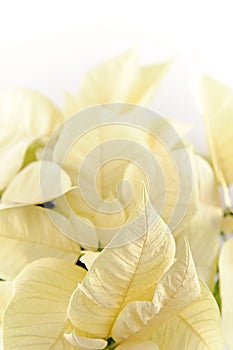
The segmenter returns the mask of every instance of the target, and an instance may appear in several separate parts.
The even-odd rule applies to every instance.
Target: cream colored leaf
[[[77,185],[80,187],[66,194],[66,198],[69,204],[75,213],[90,220],[96,228],[99,240],[104,247],[118,230],[127,220],[122,203],[118,198],[117,184],[123,177],[124,172],[126,168],[130,163],[132,156],[137,160],[138,152],[129,147],[130,141],[133,144],[138,141],[140,132],[137,128],[131,127],[127,125],[107,125],[102,127],[98,127],[90,131],[73,144],[66,156],[64,164],[62,158],[62,151],[71,137],[76,138],[77,132],[71,136],[74,131],[74,126],[71,131],[67,124],[61,134],[54,151],[54,161],[62,165],[67,173],[71,176],[73,186]],[[134,155],[129,155],[128,159],[118,159],[118,157],[134,151]],[[118,145],[113,148],[104,146],[108,142],[114,142]],[[95,115],[97,124],[100,120],[100,116]],[[77,128],[81,128],[77,119]],[[113,156],[112,152],[117,153],[117,156]],[[124,138],[126,142],[120,142]],[[105,205],[105,210],[101,206]],[[114,210],[111,209],[114,205]],[[111,159],[108,163],[109,158]]]
[[[77,329],[77,334],[96,338],[106,338],[111,335],[111,329],[118,315],[125,305],[134,300],[152,300],[155,287],[161,277],[168,269],[173,262],[175,251],[175,247],[173,238],[163,221],[158,217],[146,196],[145,190],[143,190],[142,197],[134,214],[135,219],[119,231],[106,249],[104,249],[95,261],[81,285],[75,291],[72,296],[68,311],[69,317]]]
[[[81,110],[94,105],[102,104],[112,102],[127,102],[127,97],[130,91],[130,89],[137,76],[139,70],[137,64],[135,54],[133,51],[129,51],[101,64],[93,69],[88,73],[87,73],[82,82],[80,90],[77,97],[73,97],[73,102],[70,94],[66,94],[65,107],[65,115],[69,117]]]
[[[37,259],[48,256],[60,258],[70,261],[76,261],[79,255],[80,249],[79,245],[63,235],[63,228],[73,230],[67,219],[55,212],[52,213],[52,222],[44,208],[29,206],[27,207],[20,207],[0,210],[0,228],[1,226],[0,239],[1,252],[0,259],[0,277],[4,279],[12,279],[29,263]]]
[[[80,215],[76,215],[71,206],[67,204],[67,198],[70,198],[69,195],[76,190],[75,189],[70,191],[64,196],[60,197],[55,200],[55,207],[53,210],[66,218],[72,228],[66,226],[63,231],[65,235],[74,241],[79,242],[82,247],[88,250],[93,248],[93,247],[97,249],[99,244],[98,241],[97,228],[93,226],[92,222],[86,217]],[[77,199],[76,195],[74,199]]]
[[[84,349],[89,349],[93,350],[97,349],[98,350],[105,349],[108,343],[105,340],[101,339],[92,339],[78,336],[73,332],[74,333],[66,334],[65,333],[65,337],[67,341],[76,347],[78,347]]]
[[[107,208],[106,204],[110,203],[110,196],[108,200],[108,197],[105,202],[98,207],[94,216],[93,221],[94,226],[97,228],[98,236],[98,240],[101,248],[106,246],[122,227],[126,224],[127,218],[124,208],[121,202],[117,199],[115,199],[114,204],[118,211],[111,213],[111,208],[106,212],[101,211]]]
[[[46,350],[50,349],[63,350],[70,350],[74,348],[64,339],[64,334],[68,325],[67,308],[71,294],[76,287],[77,283],[82,281],[85,275],[85,270],[65,261],[52,258],[45,258],[36,261],[27,266],[19,275],[16,280],[16,292],[4,315],[3,322],[3,344],[5,349],[15,349]]]
[[[221,323],[219,310],[215,300],[207,286],[200,280],[201,292],[199,299],[189,305],[179,313],[179,315],[167,321],[160,327],[155,327],[154,332],[153,340],[157,344],[160,350],[177,350],[184,349],[213,350],[223,350],[224,346],[221,327]]]
[[[172,230],[181,228],[188,224],[196,209],[196,201],[195,192],[192,193],[192,151],[183,144],[180,137],[168,123],[161,118],[144,118],[143,127],[137,127],[138,120],[142,120],[142,114],[144,110],[139,109],[121,114],[117,109],[118,104],[96,107],[94,114],[92,109],[85,110],[84,118],[76,118],[67,122],[62,130],[54,149],[53,160],[62,166],[72,179],[72,185],[79,187],[66,195],[67,201],[75,213],[90,220],[97,229],[98,239],[104,247],[123,224],[124,225],[133,210],[140,195],[140,184],[143,180],[147,185],[151,201],[156,210]],[[129,124],[124,124],[121,120],[130,120]],[[105,116],[107,123],[102,123]],[[66,154],[63,150],[69,150]]]
[[[177,249],[179,251],[183,241],[183,237],[186,237],[189,241],[193,256],[197,269],[199,277],[205,280],[209,287],[213,290],[215,282],[215,276],[217,268],[217,262],[219,251],[219,233],[221,229],[222,211],[220,203],[220,199],[216,182],[213,171],[209,164],[204,159],[199,156],[195,156],[194,170],[197,174],[198,183],[197,185],[198,201],[197,212],[190,220],[187,227],[176,237]]]
[[[59,110],[43,95],[36,91],[28,89],[8,89],[0,91],[0,123],[1,127],[11,128],[22,134],[27,135],[44,136],[48,136],[59,126],[62,121],[62,116]]]
[[[0,211],[5,210],[3,209],[8,209],[20,207],[24,207],[25,205],[23,204],[11,202],[5,203],[1,203],[0,201]]]
[[[196,179],[192,169],[194,158],[193,151],[190,146],[185,145],[175,128],[167,121],[155,118],[149,118],[145,122],[146,129],[152,131],[144,133],[142,131],[138,136],[140,140],[147,152],[138,155],[136,159],[136,165],[143,163],[143,167],[141,169],[132,162],[126,169],[123,179],[129,181],[135,191],[136,200],[140,181],[144,180],[150,185],[149,191],[151,202],[155,209],[167,224],[175,237],[185,228],[196,211],[197,203],[197,195],[194,186]],[[126,208],[128,213],[132,211],[133,200],[131,205]],[[142,156],[143,162],[139,161]],[[145,175],[146,180],[142,179]]]
[[[233,163],[231,153],[233,133],[232,115],[233,111],[233,90],[219,82],[207,76],[203,76],[201,84],[201,99],[203,116],[206,128],[207,137],[209,145],[209,149],[217,178],[221,185],[225,185],[225,181],[229,186],[233,181]]]
[[[145,139],[148,133],[137,127],[122,123],[120,121],[127,118],[134,124],[134,117],[133,113],[126,114],[124,118],[119,110],[117,103],[108,105],[96,107],[93,116],[93,110],[89,109],[82,115],[86,118],[72,118],[65,123],[54,148],[53,157],[53,161],[61,164],[71,177],[73,185],[77,185],[78,175],[81,176],[81,182],[90,181],[90,172],[95,171],[98,190],[105,196],[108,196],[110,192],[109,188],[111,184],[113,193],[115,188],[112,186],[113,180],[121,178],[129,162],[133,160],[123,156],[131,151],[130,155],[136,157],[138,149],[132,148],[132,144],[134,145],[140,138],[140,143],[143,147],[146,144]],[[111,177],[109,178],[106,176],[103,189],[99,189],[99,184],[103,181],[104,175],[109,175],[110,172]],[[107,161],[109,156],[115,157],[110,159],[110,165]],[[87,171],[87,165],[92,170]],[[103,125],[103,118],[107,121]],[[111,146],[110,150],[108,146],[108,141]],[[121,159],[118,158],[121,154]]]
[[[76,97],[68,93],[65,94],[65,104],[64,109],[66,117],[70,117],[82,109],[96,105],[105,103],[120,102],[139,104],[148,104],[152,98],[162,78],[170,66],[171,61],[154,65],[139,68],[134,51],[129,51],[113,58],[101,64],[93,69],[85,76],[81,85],[80,91]]]
[[[80,108],[78,105],[77,101],[77,97],[75,96],[74,96],[68,92],[65,92],[64,95],[64,104],[63,111],[65,119],[68,118],[72,117],[74,115],[78,112],[79,112]]]
[[[209,207],[199,203],[198,212],[193,218],[190,222],[189,227],[184,230],[176,239],[177,247],[178,252],[182,244],[183,237],[186,237],[189,241],[193,256],[196,266],[198,274],[208,285],[211,290],[213,290],[215,282],[215,277],[217,269],[217,261],[220,247],[219,240],[219,234],[220,230],[218,229],[220,226],[219,214],[216,210],[216,213]]]
[[[15,175],[21,168],[23,164],[25,154],[27,150],[30,145],[36,139],[32,136],[26,136],[24,137],[20,134],[16,134],[10,130],[0,129],[0,165],[1,169],[0,176],[0,190],[4,189]]]
[[[149,66],[141,67],[138,73],[137,77],[133,83],[129,94],[126,100],[126,102],[134,104],[146,105],[150,102],[159,86],[161,80],[168,69],[170,67],[171,61],[167,62]]]
[[[14,294],[14,286],[12,282],[10,282],[0,281],[0,328],[2,325],[2,320],[3,314],[8,304],[11,300]]]
[[[124,174],[124,179],[130,183],[134,190],[134,195],[133,199],[126,209],[127,214],[131,213],[139,194],[141,180],[148,181],[150,186],[148,190],[149,192],[152,205],[169,227],[175,237],[187,228],[196,211],[197,203],[197,194],[193,184],[196,180],[194,173],[193,175],[191,166],[193,159],[193,155],[191,151],[178,147],[171,150],[165,148],[158,142],[151,140],[148,135],[148,142],[150,147],[150,151],[154,156],[156,166],[152,172],[152,163],[149,158],[144,160],[144,169],[150,169],[144,172],[132,163],[127,168]],[[189,169],[191,173],[187,174],[187,169]],[[182,191],[181,188],[181,178],[182,180]],[[127,193],[125,189],[122,193]],[[153,175],[157,173],[156,177]]]
[[[47,137],[59,126],[62,121],[62,117],[61,114],[53,104],[49,100],[39,93],[35,91],[27,89],[13,89],[9,90],[1,90],[0,93],[0,155],[1,160],[0,163],[1,168],[0,181],[0,190],[4,189],[10,181],[20,169],[22,167],[27,148],[36,140],[41,137]]]
[[[199,296],[200,292],[200,288],[196,271],[189,246],[187,242],[185,242],[185,246],[182,252],[182,255],[178,257],[178,259],[162,277],[157,285],[152,302],[136,301],[127,304],[117,318],[112,330],[112,337],[118,342],[129,337],[138,332],[142,333],[144,337],[148,334],[148,338],[153,335],[154,329],[160,324],[173,317],[187,305],[196,300]]]
[[[2,202],[15,202],[25,204],[33,204],[44,203],[52,200],[60,196],[71,189],[71,181],[68,175],[60,166],[55,163],[48,161],[39,161],[31,163],[18,173],[10,183],[3,194],[2,198]]]
[[[219,263],[220,277],[220,290],[222,310],[222,316],[223,330],[228,350],[233,350],[233,334],[232,330],[233,318],[233,304],[232,300],[233,286],[233,241],[232,239],[226,242],[225,242],[223,246],[221,251]]]

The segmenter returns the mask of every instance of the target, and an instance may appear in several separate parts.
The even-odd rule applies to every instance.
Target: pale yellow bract
[[[103,247],[109,242],[116,233],[128,220],[140,195],[140,184],[142,180],[146,183],[150,174],[156,178],[152,171],[144,172],[145,169],[151,169],[153,159],[146,157],[148,153],[152,154],[154,161],[158,162],[166,185],[165,189],[156,184],[156,180],[151,184],[155,187],[150,187],[150,197],[154,208],[162,208],[159,214],[167,224],[175,206],[178,214],[184,213],[183,219],[172,232],[178,245],[184,236],[189,239],[199,274],[208,284],[213,289],[214,279],[217,268],[217,260],[219,248],[219,241],[218,236],[221,228],[222,212],[218,191],[213,171],[207,161],[196,155],[187,145],[187,149],[192,165],[193,189],[189,204],[187,200],[189,192],[184,193],[181,201],[177,205],[177,198],[180,188],[180,176],[177,172],[176,165],[171,155],[158,141],[145,131],[126,126],[119,125],[118,127],[112,126],[101,127],[87,133],[71,147],[62,165],[64,169],[72,179],[72,184],[78,187],[66,193],[65,198],[74,213],[92,224],[95,229],[86,236],[92,244],[92,248],[99,241]],[[88,170],[80,174],[86,186],[82,188],[78,186],[77,179],[82,165],[92,148],[109,140],[116,140],[119,138],[123,138],[131,143],[138,142],[144,147],[145,155],[143,162],[144,169],[136,165],[139,158],[136,153],[134,159],[124,160],[118,159],[104,164],[100,163],[104,156],[104,152],[99,152],[98,157],[88,163]],[[119,201],[119,211],[112,213],[101,211],[102,207],[95,200],[93,188],[93,181],[95,181],[95,189],[103,201]],[[117,184],[124,181],[131,184],[133,193],[128,205],[123,206],[127,199],[127,189],[123,182],[121,196],[116,192]],[[59,161],[60,148],[64,141],[62,137],[55,146],[54,159]],[[182,154],[183,149],[174,144],[172,151],[176,155]],[[57,200],[57,209],[61,214],[65,210],[61,200]],[[97,168],[99,169],[96,178],[92,180]],[[163,204],[160,199],[165,195]],[[201,240],[204,245],[199,245]],[[86,241],[84,236],[82,243]],[[184,211],[186,205],[188,210]],[[93,207],[89,203],[94,203]]]
[[[29,263],[40,258],[49,256],[59,258],[73,262],[77,261],[80,253],[80,248],[79,244],[64,236],[61,232],[51,221],[47,214],[45,209],[37,206],[23,206],[19,207],[16,207],[4,209],[0,211],[0,222],[1,226],[0,243],[1,248],[0,261],[0,274],[2,279],[10,280],[14,279],[24,266],[25,267]],[[55,212],[53,214],[56,221],[60,228],[64,226],[72,228],[72,227],[68,220],[63,216]]]
[[[233,166],[231,154],[231,145],[233,134],[232,126],[233,100],[233,90],[223,84],[212,78],[204,75],[201,82],[200,96],[203,116],[205,123],[208,143],[214,169],[218,180],[221,185],[225,184],[230,185],[233,181]]]
[[[233,117],[232,119],[233,111],[233,90],[229,87],[218,81],[208,76],[203,76],[201,80],[200,93],[200,105],[206,129],[206,133],[212,165],[215,171],[216,178],[222,189],[222,194],[224,205],[227,211],[232,210],[232,200],[229,191],[229,187],[233,182],[233,167],[232,148],[233,130],[232,125]],[[228,215],[222,219],[222,231],[226,233],[232,233],[233,227],[233,220],[232,216]]]
[[[45,258],[36,261],[27,266],[18,276],[15,281],[15,293],[3,317],[3,344],[5,349],[39,349],[43,350],[52,348],[56,349],[69,350],[73,348],[66,342],[63,335],[69,328],[69,323],[66,311],[71,294],[79,281],[80,283],[85,275],[85,270],[63,260],[52,258]]]
[[[169,221],[175,207],[181,213],[185,213],[182,224],[177,227],[176,233],[186,226],[191,219],[196,209],[196,191],[194,190],[189,204],[189,188],[178,203],[177,203],[180,187],[180,180],[176,165],[172,156],[172,151],[178,157],[186,152],[185,146],[175,143],[171,150],[167,150],[162,143],[148,132],[132,126],[122,125],[106,125],[91,130],[80,138],[68,151],[64,160],[60,160],[61,149],[70,137],[69,129],[65,126],[55,146],[53,160],[59,163],[71,178],[73,186],[78,187],[68,192],[65,197],[71,208],[76,214],[91,221],[96,229],[98,241],[104,246],[108,243],[117,231],[128,219],[138,199],[141,181],[147,182],[148,178],[152,179],[154,187],[150,191],[152,202],[155,207],[160,207],[160,214],[165,222]],[[131,159],[114,159],[108,162],[103,162],[106,152],[104,144],[118,142],[126,142],[134,148],[135,143],[144,148],[139,155],[136,151],[130,155]],[[112,213],[102,211],[101,203],[119,200],[119,210]],[[152,162],[158,164],[162,175],[157,181],[164,181],[164,186],[159,183],[156,187],[156,177],[153,173]],[[126,183],[131,184],[133,194],[129,203],[125,205],[128,201]],[[88,161],[89,152],[95,149],[99,145],[98,157],[93,157]],[[121,199],[116,190],[117,186],[122,181]],[[123,157],[127,150],[127,146],[122,145],[121,156]],[[153,131],[153,120],[148,122],[148,129]],[[191,161],[193,157],[193,151],[186,149],[190,156]],[[87,163],[86,171],[82,171],[82,166]],[[78,183],[85,183],[85,187],[77,183],[78,175],[80,179]],[[113,233],[109,233],[105,228],[112,229]],[[94,189],[101,198],[101,202],[96,195]],[[93,115],[93,119],[98,120],[98,116]],[[161,122],[161,134],[163,131],[163,123]],[[192,174],[188,174],[192,182]]]
[[[0,192],[4,189],[14,177],[23,165],[26,153],[30,145],[41,140],[44,142],[62,122],[62,114],[46,97],[35,91],[28,89],[10,89],[0,91],[0,165],[1,169],[0,178]]]
[[[39,93],[24,88],[0,92],[0,190],[1,194],[0,213],[0,277],[6,281],[0,281],[0,313],[4,350],[95,350],[224,350],[223,332],[229,350],[233,349],[232,328],[233,317],[232,300],[233,240],[224,243],[220,256],[219,270],[222,305],[222,321],[218,306],[211,292],[214,288],[220,247],[218,238],[221,227],[222,211],[213,170],[207,161],[195,154],[191,146],[181,140],[188,127],[174,121],[169,123],[178,133],[172,133],[167,123],[156,124],[158,135],[166,134],[169,146],[165,147],[149,133],[155,126],[152,119],[143,119],[144,125],[148,126],[147,130],[126,125],[106,125],[89,130],[69,148],[64,160],[61,156],[64,144],[69,141],[71,129],[66,129],[66,123],[71,116],[93,106],[103,104],[106,113],[109,102],[125,103],[119,109],[132,111],[132,104],[143,105],[149,103],[171,61],[151,66],[139,67],[135,53],[130,51],[108,61],[91,70],[83,79],[78,95],[66,94],[63,112],[59,111],[52,103]],[[210,78],[204,77],[202,81],[202,103],[212,161],[218,182],[225,188],[233,182],[233,170],[231,153],[233,98],[232,91]],[[97,157],[93,158],[81,177],[84,184],[84,194],[77,180],[77,176],[91,150],[102,143],[122,139],[140,144],[145,152],[141,166],[136,165],[138,148],[133,159],[119,159],[102,164],[103,154],[100,149]],[[162,172],[166,191],[161,190],[160,185],[151,191],[145,169],[151,169],[151,159],[147,154],[152,154]],[[115,202],[115,211],[105,211],[105,203],[95,206],[88,205],[85,199],[93,199],[92,177],[95,173],[95,188],[103,202]],[[191,167],[190,178],[182,177],[186,185],[182,199],[177,202],[180,186],[179,177],[184,174],[190,160]],[[47,149],[49,157],[42,158],[46,142],[61,123],[65,122],[51,147]],[[175,206],[178,217],[182,218],[171,233],[168,227]],[[128,181],[133,187],[131,202],[127,202],[128,188],[124,182]],[[54,201],[55,208],[47,210],[37,205]],[[84,248],[96,250],[99,244],[104,249],[100,252],[80,250],[79,239]],[[86,265],[88,271],[75,265],[78,259]],[[183,165],[180,174],[175,159]],[[93,116],[97,126],[102,117]],[[112,235],[106,234],[107,228],[113,228]],[[188,156],[186,163],[182,153],[184,149]],[[117,185],[123,180],[123,185],[118,193]],[[72,210],[67,210],[66,200]],[[191,182],[192,192],[188,188]],[[127,148],[122,147],[123,154]]]
[[[45,203],[51,201],[67,192],[72,189],[71,181],[70,177],[66,173],[59,165],[53,162],[47,161],[34,161],[21,170],[14,178],[9,184],[3,194],[1,199],[3,203],[17,203],[26,205],[33,204]]]
[[[195,156],[195,168],[197,172],[197,182],[198,204],[196,212],[193,216],[189,223],[181,233],[176,238],[178,252],[180,249],[180,245],[182,246],[184,236],[188,239],[199,276],[207,283],[209,287],[213,290],[215,282],[215,277],[217,269],[217,262],[220,248],[219,239],[219,233],[221,229],[222,211],[219,195],[214,174],[212,169],[208,163],[201,156]]]
[[[86,108],[96,105],[115,102],[119,102],[146,105],[149,103],[157,89],[161,80],[167,71],[171,63],[171,61],[154,65],[142,67],[139,67],[137,60],[137,54],[133,51],[129,51],[101,64],[90,71],[84,78],[81,85],[80,90],[76,96],[66,93],[65,96],[65,100],[64,111],[65,117],[69,117]]]
[[[83,269],[56,259],[46,258],[31,263],[20,273],[15,282],[15,293],[3,315],[3,343],[5,349],[37,349],[46,350],[50,348],[63,350],[78,349],[132,349],[136,350],[147,349],[175,350],[196,348],[222,350],[223,346],[220,322],[220,314],[216,303],[209,290],[203,282],[199,282],[188,243],[185,242],[182,252],[175,260],[175,242],[164,221],[156,215],[144,189],[136,210],[140,218],[137,222],[138,230],[133,223],[118,233],[118,235],[132,235],[135,239],[124,246],[111,248],[111,244],[100,253],[87,273]],[[164,328],[169,336],[163,341],[161,335]],[[181,347],[173,340],[177,334]]]

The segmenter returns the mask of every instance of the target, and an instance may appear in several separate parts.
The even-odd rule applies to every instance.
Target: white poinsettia
[[[85,247],[98,247],[98,241],[102,247],[106,245],[121,227],[125,225],[135,207],[140,194],[140,184],[142,180],[146,183],[153,206],[163,219],[171,228],[178,245],[184,235],[189,237],[191,247],[200,276],[213,288],[219,249],[219,241],[218,237],[222,213],[217,186],[212,169],[204,159],[194,153],[190,146],[185,144],[171,125],[163,119],[147,118],[146,111],[143,121],[144,129],[135,127],[138,115],[115,113],[114,118],[121,121],[132,115],[132,126],[121,123],[117,124],[102,125],[104,112],[98,116],[98,109],[89,109],[85,114],[85,119],[80,116],[76,121],[75,127],[71,128],[72,122],[65,124],[55,146],[53,154],[53,161],[57,162],[71,177],[72,185],[77,187],[66,193],[65,197],[56,201],[58,212],[64,213],[75,221],[75,214],[80,218],[79,224],[84,220],[88,220],[88,227],[83,226],[84,235],[80,230],[71,238],[79,241]],[[89,130],[68,148],[70,138],[75,137],[81,128]],[[116,111],[116,106],[105,105],[107,115],[111,121],[111,112]],[[91,120],[97,127],[88,129],[85,125],[89,124],[89,112]],[[111,206],[115,205],[116,210],[111,212]],[[203,249],[208,249],[208,254],[203,254]],[[172,216],[176,221],[176,226],[171,220]],[[166,147],[161,143],[161,139],[165,141]],[[156,136],[152,134],[156,127]],[[91,227],[95,228],[89,234]],[[64,149],[67,150],[64,158]],[[206,241],[205,245],[199,244]]]
[[[175,350],[196,348],[222,350],[223,344],[220,323],[220,314],[216,303],[209,290],[203,282],[199,282],[189,246],[186,242],[181,253],[175,260],[175,245],[173,237],[165,224],[155,212],[144,190],[130,224],[120,231],[111,243],[101,252],[88,271],[57,259],[42,259],[28,265],[15,280],[15,293],[3,314],[3,343],[5,349],[30,349],[38,347],[43,350],[50,348],[65,350],[76,349],[132,349],[137,350],[146,349]],[[163,329],[170,337],[164,336]],[[173,335],[178,335],[175,343]]]
[[[144,105],[149,103],[158,87],[161,80],[169,68],[171,61],[154,65],[142,67],[139,67],[136,55],[134,51],[129,51],[101,64],[90,71],[84,78],[81,85],[80,90],[77,95],[65,94],[65,100],[64,113],[67,118],[86,108],[96,105],[115,102],[120,102]]]
[[[43,144],[45,139],[50,136],[53,132],[61,123],[63,119],[61,113],[46,97],[35,91],[28,89],[11,89],[0,91],[0,165],[1,169],[0,178],[0,192],[5,188],[23,166],[27,162],[34,158],[35,149]]]
[[[160,136],[168,132],[167,138],[170,148],[168,152],[162,148],[160,143],[148,132],[125,125],[101,127],[91,131],[82,137],[69,151],[64,162],[61,157],[64,140],[70,139],[70,130],[64,126],[54,150],[52,162],[45,161],[33,162],[20,171],[9,184],[2,196],[2,202],[5,207],[9,202],[21,204],[38,204],[55,199],[66,192],[65,198],[56,200],[56,209],[59,213],[64,215],[70,224],[65,232],[72,239],[81,242],[83,246],[92,247],[105,246],[120,227],[126,223],[134,207],[139,195],[139,185],[142,180],[147,181],[147,174],[143,174],[143,170],[150,169],[151,175],[156,173],[152,167],[152,161],[159,163],[166,185],[165,191],[160,191],[156,175],[151,183],[154,195],[150,197],[156,210],[161,207],[160,213],[167,224],[172,215],[175,206],[177,216],[184,216],[181,224],[173,232],[179,247],[183,235],[188,235],[198,271],[212,289],[216,267],[216,261],[219,249],[218,234],[220,229],[219,222],[221,213],[216,186],[211,169],[202,158],[197,161],[191,150],[188,150],[193,166],[193,189],[190,204],[187,199],[190,194],[188,190],[183,193],[183,201],[177,202],[180,185],[180,175],[177,171],[174,159],[179,159],[179,151],[182,159],[182,153],[184,149],[179,149],[179,139],[175,138],[162,123],[157,133]],[[106,154],[100,150],[97,158],[82,173],[84,196],[77,183],[77,176],[83,162],[88,156],[89,152],[98,144],[123,138],[131,143],[136,142],[142,145],[146,151],[141,155],[136,152],[133,159],[124,160],[120,159],[105,164],[100,170],[96,179],[97,193],[101,195],[103,201],[114,201],[119,210],[111,213],[104,211],[101,203],[93,207],[88,204],[85,197],[93,200],[93,193],[92,178],[96,168],[101,167],[101,160]],[[114,59],[106,65],[109,76],[114,76],[114,67],[122,67],[133,62],[133,53],[128,53],[118,58]],[[130,204],[125,206],[127,187],[122,186],[121,197],[116,189],[118,184],[123,180],[131,183],[135,193]],[[204,254],[199,243],[202,239],[207,242],[209,254]],[[143,122],[149,132],[155,127],[152,121],[145,118]],[[100,80],[105,71],[104,66],[93,73]],[[142,86],[141,94],[147,94],[146,89],[148,88],[146,76],[142,75],[146,81]],[[91,73],[86,79],[87,85],[91,83]],[[127,148],[123,148],[119,151],[125,156]],[[69,204],[72,210],[68,210],[64,202]],[[135,163],[142,164],[141,170]],[[187,166],[183,163],[184,173]],[[174,126],[183,130],[183,126]],[[190,207],[185,212],[185,206]],[[164,203],[160,200],[165,197]],[[147,154],[153,155],[152,159]],[[100,91],[99,100],[102,96]],[[76,213],[79,217],[77,221]],[[61,168],[56,163],[60,164]]]
[[[229,187],[233,182],[233,158],[231,153],[233,134],[232,124],[233,102],[233,89],[208,76],[203,76],[201,81],[200,96],[200,102],[201,110],[205,124],[207,138],[211,159],[218,183],[221,186],[225,209],[222,225],[223,232],[228,233],[233,233],[232,201],[229,192]]]

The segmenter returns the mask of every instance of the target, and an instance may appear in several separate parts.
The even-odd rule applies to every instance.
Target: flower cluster
[[[203,77],[200,85],[199,100],[206,128],[210,154],[209,161],[198,155],[184,137],[188,126],[161,117],[145,107],[151,100],[171,62],[139,68],[134,52],[128,52],[95,68],[86,75],[77,95],[66,94],[64,109],[60,110],[38,92],[25,89],[7,90],[0,92],[0,166],[0,244],[0,312],[4,350],[18,349],[65,350],[77,349],[162,350],[224,349],[224,343],[233,350],[233,305],[231,296],[233,291],[233,241],[230,236],[233,229],[232,208],[229,187],[233,181],[233,158],[231,154],[232,131],[233,91],[209,77]]]

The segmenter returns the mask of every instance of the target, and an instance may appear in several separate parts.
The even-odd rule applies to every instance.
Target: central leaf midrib
[[[135,275],[139,265],[142,258],[143,252],[147,238],[148,234],[148,217],[145,209],[146,223],[145,236],[143,242],[141,252],[136,265],[135,266],[134,274],[133,274],[131,279],[128,284],[125,294],[119,307],[117,312],[116,313],[114,319],[114,323],[113,321],[112,326],[109,332],[108,337],[111,335],[113,326],[114,326],[115,322],[115,321],[122,310],[123,305],[124,305],[126,300],[128,296],[128,293],[134,280]]]

